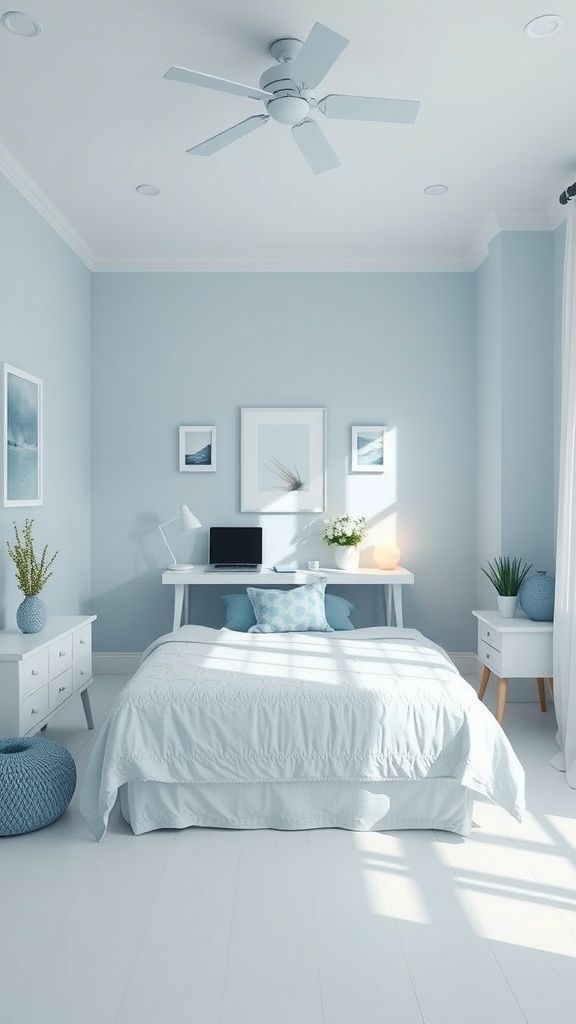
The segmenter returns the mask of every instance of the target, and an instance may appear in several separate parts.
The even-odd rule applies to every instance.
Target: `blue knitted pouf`
[[[0,836],[11,836],[29,832],[42,828],[52,823],[64,813],[74,793],[76,785],[76,768],[74,760],[67,749],[55,741],[36,737],[24,738],[0,739]]]

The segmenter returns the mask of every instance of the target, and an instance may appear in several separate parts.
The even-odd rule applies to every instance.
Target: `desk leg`
[[[391,588],[393,593],[393,597],[395,617],[395,625],[398,627],[403,628],[402,588],[402,585],[398,584],[393,584]]]
[[[174,605],[173,630],[176,630],[180,627],[182,619],[182,613],[185,593],[185,586],[182,584],[176,584],[174,587]]]

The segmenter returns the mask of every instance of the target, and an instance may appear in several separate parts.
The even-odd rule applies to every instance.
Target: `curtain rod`
[[[576,182],[566,188],[566,190],[559,196],[559,200],[560,204],[565,205],[576,195]]]

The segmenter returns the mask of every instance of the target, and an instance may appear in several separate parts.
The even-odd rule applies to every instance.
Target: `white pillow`
[[[256,620],[256,625],[250,627],[249,632],[269,633],[307,631],[333,631],[326,618],[325,607],[325,594],[326,580],[320,579],[311,583],[286,591],[251,587],[247,587],[247,593],[253,607]]]

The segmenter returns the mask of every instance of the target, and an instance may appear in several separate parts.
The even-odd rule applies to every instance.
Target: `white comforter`
[[[381,627],[334,633],[250,634],[187,625],[157,640],[143,655],[142,664],[116,700],[92,752],[80,798],[80,809],[97,839],[103,837],[120,785],[135,781],[210,783],[335,780],[366,782],[448,777],[494,801],[520,820],[524,807],[524,772],[503,730],[441,648],[415,630]]]

